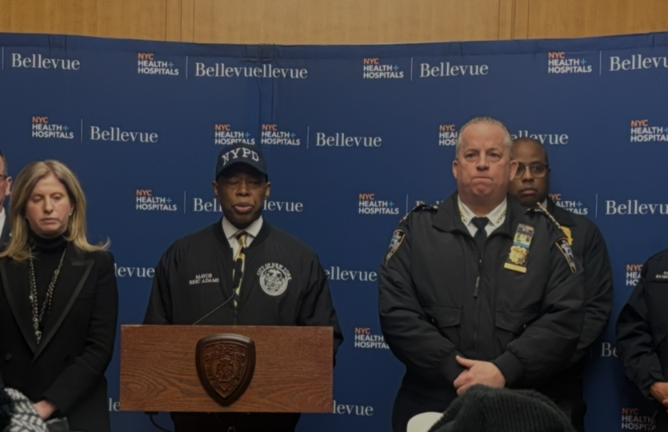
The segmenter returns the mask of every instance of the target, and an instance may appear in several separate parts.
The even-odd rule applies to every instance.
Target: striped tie
[[[245,257],[244,250],[246,246],[246,237],[247,233],[244,231],[234,234],[239,244],[239,248],[235,257],[233,275],[234,297],[234,303],[235,309],[237,308],[240,300],[240,290],[244,273],[245,261]]]

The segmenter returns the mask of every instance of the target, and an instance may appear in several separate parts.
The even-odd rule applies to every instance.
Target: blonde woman
[[[23,393],[32,401],[36,410],[44,420],[66,419],[71,431],[92,432],[110,432],[105,371],[112,357],[117,325],[118,297],[113,255],[106,251],[107,245],[91,245],[86,238],[86,199],[76,176],[63,164],[56,160],[29,163],[16,178],[10,204],[11,240],[0,256],[0,371],[7,386]]]

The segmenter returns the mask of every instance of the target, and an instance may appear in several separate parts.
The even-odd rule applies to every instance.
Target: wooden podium
[[[215,326],[188,326],[126,325],[121,327],[121,366],[120,411],[165,412],[244,412],[331,413],[333,400],[333,331],[331,327]],[[254,375],[248,387],[238,400],[227,407],[220,405],[209,396],[199,379],[196,364],[196,349],[199,339],[216,334],[236,334],[251,338],[255,342],[256,360]]]

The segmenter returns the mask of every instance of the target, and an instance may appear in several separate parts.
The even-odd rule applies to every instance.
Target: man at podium
[[[164,253],[157,267],[144,324],[173,325],[201,324],[205,325],[328,326],[334,329],[334,354],[343,339],[331,297],[327,278],[315,252],[299,240],[268,224],[262,217],[262,211],[271,191],[266,162],[261,147],[237,143],[221,151],[217,160],[213,188],[222,208],[223,218],[208,227],[178,240]],[[267,431],[281,432],[294,431],[300,414],[256,413],[182,413],[172,412],[176,432]]]

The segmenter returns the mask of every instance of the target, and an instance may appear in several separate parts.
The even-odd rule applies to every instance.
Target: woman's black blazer
[[[19,263],[8,258],[0,259],[0,371],[6,386],[19,390],[34,402],[47,398],[58,407],[57,415],[67,417],[71,430],[87,432],[111,432],[109,417],[105,371],[112,357],[117,327],[118,295],[113,254],[106,252],[81,252],[70,242],[54,294],[51,308],[47,316],[41,343],[37,345],[31,317],[29,294],[28,262]]]

